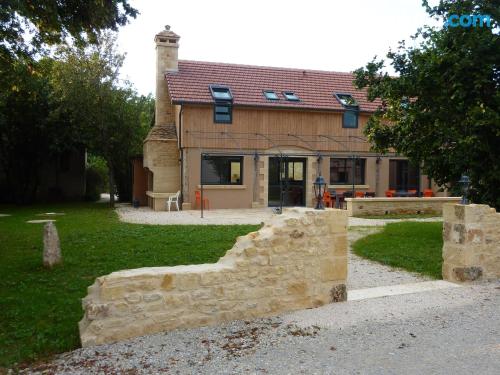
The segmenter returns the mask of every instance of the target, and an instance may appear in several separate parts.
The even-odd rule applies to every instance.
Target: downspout
[[[184,197],[183,195],[184,189],[183,190],[184,183],[183,178],[184,180],[184,156],[182,144],[182,118],[183,108],[181,103],[180,108],[178,120],[179,124],[179,135],[178,135],[180,154],[180,165],[181,171],[180,175],[181,189],[181,208],[184,201]]]

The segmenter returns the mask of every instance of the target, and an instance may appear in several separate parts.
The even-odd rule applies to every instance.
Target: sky
[[[424,24],[439,25],[437,21],[431,19],[421,5],[421,0],[254,0],[249,1],[235,0],[204,1],[200,0],[130,0],[131,4],[141,13],[127,25],[120,29],[118,39],[119,49],[127,54],[122,71],[122,78],[132,82],[140,94],[154,93],[155,75],[155,51],[154,36],[168,25],[180,36],[179,59],[270,66],[339,71],[352,71],[367,64],[375,55],[384,58],[390,47],[396,48],[400,40],[405,40],[411,45],[410,37]]]

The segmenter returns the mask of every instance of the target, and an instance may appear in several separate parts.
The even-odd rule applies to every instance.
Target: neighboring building
[[[353,74],[311,70],[278,68],[178,60],[179,36],[167,28],[155,36],[157,56],[156,67],[156,103],[155,124],[144,143],[144,166],[147,172],[147,187],[148,205],[156,210],[164,210],[167,197],[178,190],[182,192],[183,209],[195,208],[195,191],[200,190],[202,176],[204,197],[209,199],[210,208],[246,208],[279,205],[281,186],[285,205],[314,205],[313,182],[319,172],[327,180],[330,189],[352,190],[353,176],[355,191],[370,191],[382,197],[387,189],[423,190],[431,186],[437,193],[437,187],[402,157],[371,153],[362,130],[371,115],[380,103],[367,101],[365,92],[353,88]]]

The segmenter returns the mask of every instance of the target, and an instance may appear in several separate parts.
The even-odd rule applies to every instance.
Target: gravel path
[[[358,256],[352,252],[352,244],[357,240],[367,235],[375,233],[382,229],[379,227],[350,227],[348,232],[349,246],[348,273],[347,286],[349,291],[350,290],[372,287],[411,283],[431,280],[431,278],[403,270],[390,267]]]
[[[120,205],[116,210],[120,219],[125,222],[141,224],[164,225],[204,225],[213,224],[220,225],[243,224],[260,224],[269,219],[273,214],[272,208],[248,209],[221,209],[204,211],[204,218],[200,218],[200,210],[173,211],[169,212],[165,211],[153,211],[147,207],[134,208],[129,205]],[[390,222],[413,221],[422,221],[426,222],[435,221],[443,221],[440,217],[435,218],[411,219],[370,219],[349,217],[349,226],[382,226]]]
[[[249,322],[239,321],[222,326],[176,331],[142,337],[120,343],[78,350],[61,355],[51,363],[28,369],[24,373],[89,374],[105,373],[140,374],[401,374],[497,374],[500,367],[500,283],[490,283],[428,292],[339,303],[268,319],[260,319]]]
[[[224,209],[204,211],[204,218],[200,218],[200,210],[173,211],[169,212],[165,211],[156,212],[146,207],[135,209],[130,206],[123,206],[116,209],[120,219],[125,222],[141,224],[172,225],[222,225],[245,224],[259,224],[270,219],[273,214],[273,210],[269,208],[263,209]]]

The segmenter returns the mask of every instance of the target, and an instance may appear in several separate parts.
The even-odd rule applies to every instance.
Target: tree
[[[125,57],[117,52],[115,46],[116,36],[108,33],[102,35],[97,44],[87,48],[72,48],[66,47],[59,50],[52,74],[52,85],[59,104],[56,117],[69,118],[73,127],[80,130],[80,137],[91,153],[104,159],[108,168],[108,176],[109,190],[111,198],[110,205],[114,207],[114,195],[116,187],[116,177],[123,175],[123,170],[129,168],[130,158],[138,149],[147,131],[142,117],[145,103],[145,99],[139,98],[128,82],[122,82],[119,78],[119,70]]]
[[[97,37],[102,30],[115,30],[126,23],[130,17],[136,18],[137,11],[128,4],[128,0],[86,1],[62,0],[58,1],[46,0],[33,1],[25,0],[3,0],[0,6],[0,200],[21,203],[31,203],[35,198],[38,185],[39,168],[43,161],[51,160],[55,164],[66,151],[82,145],[82,135],[73,125],[67,115],[57,110],[59,104],[53,93],[49,78],[52,67],[53,59],[47,57],[47,46],[69,42],[81,46],[96,42]]]
[[[45,131],[48,125],[47,117],[50,111],[48,100],[48,85],[45,79],[32,66],[19,61],[12,68],[11,87],[0,91],[0,175],[2,200],[24,203],[33,201],[35,196],[38,182],[37,170],[39,169],[43,154],[47,152],[49,143]]]
[[[390,51],[387,56],[398,76],[391,76],[383,72],[384,61],[375,59],[364,67],[355,71],[355,85],[359,88],[367,88],[369,101],[381,100],[381,106],[369,120],[364,132],[376,151],[385,152],[391,148],[406,156],[415,164],[423,165],[423,170],[439,184],[454,188],[462,173],[468,174],[471,179],[472,186],[470,194],[472,201],[486,203],[500,209],[500,48],[499,23],[500,9],[496,0],[467,0],[461,1],[441,0],[438,6],[431,8],[425,0],[423,4],[431,16],[446,20],[452,15],[491,15],[491,27],[449,27],[437,28],[423,27],[412,37],[417,46],[409,47],[402,41],[397,51]]]
[[[95,43],[100,32],[107,29],[116,31],[118,27],[126,24],[129,17],[135,18],[138,12],[128,4],[128,0],[91,0],[81,1],[61,0],[57,1],[49,0],[2,0],[0,7],[0,57],[5,58],[40,52],[45,44],[53,45],[65,42],[68,37],[72,37],[80,45],[85,45],[89,43]]]
[[[153,123],[154,109],[154,99],[151,95],[145,96],[138,96],[132,91],[123,103],[121,110],[123,114],[123,120],[128,122],[129,135],[121,144],[121,152],[115,159],[114,163],[115,168],[114,172],[117,192],[121,201],[132,201],[132,178],[133,178],[131,161],[132,157],[142,154],[143,142]]]

